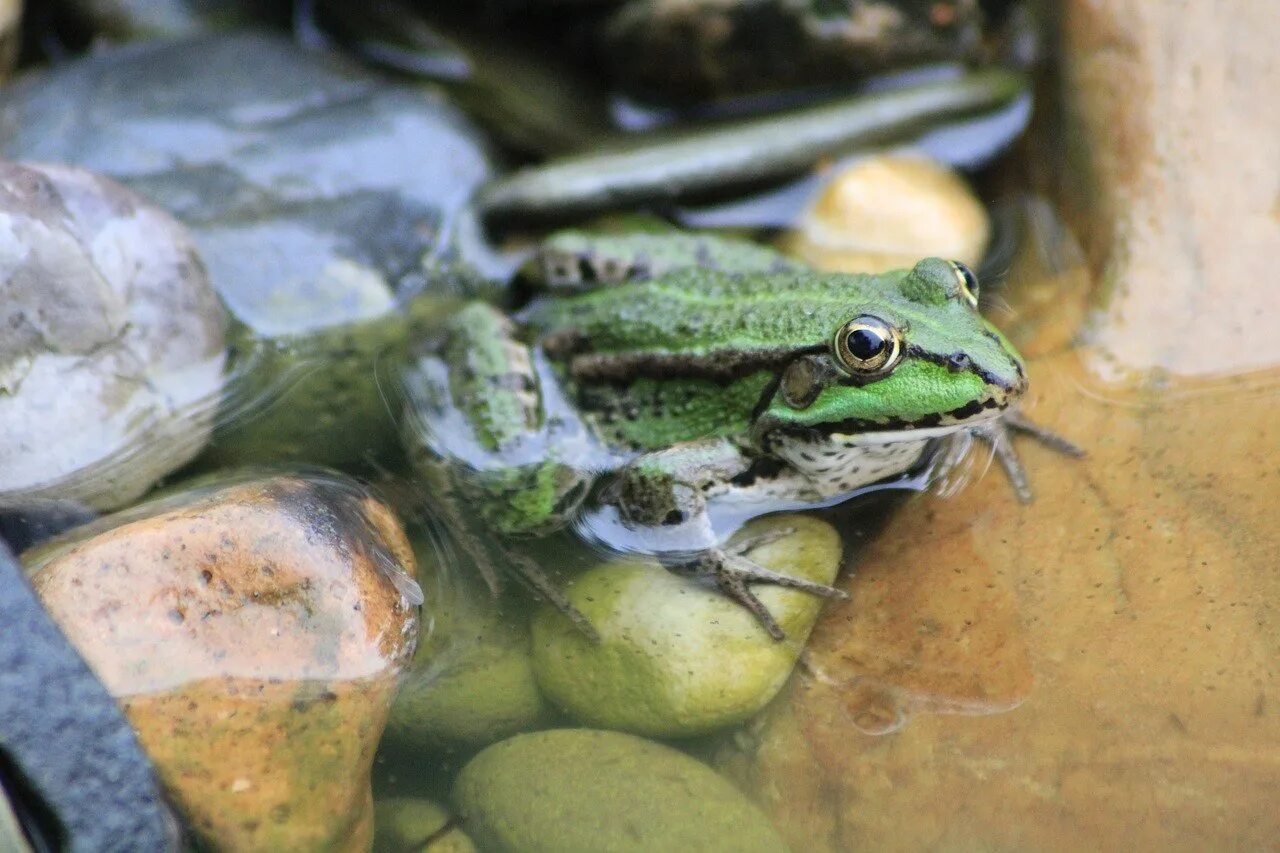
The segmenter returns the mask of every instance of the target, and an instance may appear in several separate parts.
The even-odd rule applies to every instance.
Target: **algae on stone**
[[[720,851],[781,853],[787,849],[765,816],[729,782],[702,763],[677,750],[627,734],[586,729],[563,729],[519,735],[486,748],[460,772],[451,798],[467,831],[483,850],[560,853],[611,851]]]
[[[373,853],[475,853],[476,847],[462,829],[455,825],[451,816],[443,806],[431,800],[406,797],[396,797],[377,801],[375,808],[375,830],[372,849]]]

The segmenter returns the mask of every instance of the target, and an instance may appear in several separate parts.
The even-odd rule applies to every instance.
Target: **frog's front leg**
[[[632,526],[658,527],[680,525],[690,526],[700,535],[702,547],[692,553],[683,550],[658,555],[668,570],[711,583],[722,593],[749,610],[775,641],[785,639],[784,632],[750,587],[757,584],[783,586],[830,598],[845,598],[846,594],[832,587],[784,575],[754,563],[748,554],[788,532],[780,531],[747,540],[729,548],[717,545],[706,512],[707,495],[751,470],[752,460],[728,439],[709,439],[675,446],[669,449],[642,455],[620,470],[604,497],[616,506],[624,520]]]
[[[1033,494],[1024,468],[1013,444],[1013,435],[1018,434],[1028,435],[1056,452],[1076,458],[1083,458],[1086,454],[1083,449],[1056,433],[1031,421],[1018,408],[1011,408],[1001,417],[970,429],[971,434],[989,446],[1009,479],[1020,502],[1026,504],[1032,502]]]

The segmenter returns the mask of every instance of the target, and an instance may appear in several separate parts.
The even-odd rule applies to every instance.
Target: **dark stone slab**
[[[0,543],[0,778],[28,832],[34,835],[38,848],[76,851],[161,851],[178,849],[179,829],[163,800],[158,780],[116,703],[56,627],[27,582],[23,569],[5,546]]]

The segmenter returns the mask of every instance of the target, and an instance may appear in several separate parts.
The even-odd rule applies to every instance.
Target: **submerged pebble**
[[[554,609],[542,608],[533,621],[534,666],[539,685],[554,702],[581,723],[664,737],[702,734],[746,721],[772,699],[787,679],[822,606],[822,600],[807,593],[760,585],[754,590],[787,634],[787,641],[774,642],[746,609],[712,590],[672,574],[651,562],[624,559],[583,573],[568,591],[569,600],[593,623],[602,638],[597,645],[586,638]],[[738,537],[791,528],[791,533],[750,553],[753,560],[776,571],[829,585],[836,578],[841,558],[841,540],[832,526],[807,516],[774,516],[748,524]]]
[[[779,248],[821,270],[833,272],[874,273],[913,266],[921,257],[935,256],[958,260],[976,269],[981,260],[991,234],[988,212],[964,180],[957,173],[925,157],[888,153],[860,159],[836,173],[794,229],[781,238]]]
[[[474,853],[476,847],[463,830],[454,823],[454,819],[443,806],[431,800],[403,797],[381,799],[375,807],[376,825],[372,849],[374,853]]]
[[[486,745],[522,730],[539,727],[551,717],[551,709],[539,691],[533,671],[527,621],[512,613],[509,599],[496,599],[473,581],[461,581],[451,586],[433,608],[434,630],[430,641],[421,644],[392,709],[387,732],[388,742],[398,751],[420,752]]]
[[[461,771],[451,795],[465,828],[482,849],[497,851],[551,851],[570,853],[594,851],[786,851],[786,847],[763,814],[731,784],[708,767],[677,750],[627,734],[585,729],[566,729],[520,735],[486,748]]]
[[[0,162],[0,341],[0,507],[64,501],[110,510],[136,499],[158,479],[194,457],[207,442],[223,384],[225,316],[187,230],[172,217],[116,183],[80,169],[49,165],[31,166]]]
[[[33,585],[56,621],[123,708],[179,809],[198,836],[221,849],[288,849],[367,846],[373,830],[369,771],[400,674],[413,651],[416,634],[412,554],[396,519],[354,481],[312,474],[258,479],[182,492],[104,519],[29,553]]]

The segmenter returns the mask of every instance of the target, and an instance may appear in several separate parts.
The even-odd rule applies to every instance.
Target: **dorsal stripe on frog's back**
[[[569,359],[569,369],[574,378],[583,382],[604,382],[627,383],[637,378],[669,379],[674,378],[705,379],[717,382],[730,382],[762,370],[777,372],[799,356],[826,353],[826,344],[799,347],[747,350],[727,348],[718,350],[710,359],[699,353],[679,353],[644,351],[601,353],[579,353]]]
[[[522,318],[540,336],[574,333],[590,341],[593,352],[606,352],[636,349],[636,340],[645,341],[643,349],[655,351],[687,351],[710,348],[723,341],[736,341],[738,349],[776,349],[779,340],[802,346],[826,343],[825,339],[853,311],[876,305],[880,300],[865,298],[869,290],[877,294],[884,286],[876,286],[872,277],[799,274],[733,275],[687,269],[657,280],[635,282],[566,299],[545,299],[533,304]],[[822,314],[815,325],[814,312]],[[803,314],[796,304],[806,305]]]

